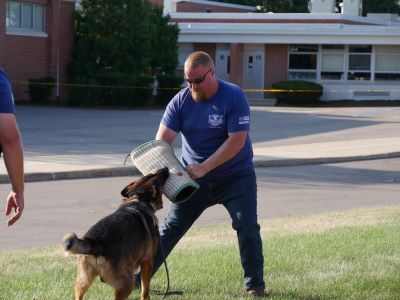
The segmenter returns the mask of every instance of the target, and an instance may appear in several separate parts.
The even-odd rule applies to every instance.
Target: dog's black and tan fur
[[[134,287],[134,272],[139,266],[141,270],[141,299],[149,299],[149,286],[152,275],[153,261],[158,245],[157,220],[154,214],[155,211],[162,208],[162,188],[168,176],[168,168],[160,169],[156,174],[150,174],[126,186],[121,193],[124,198],[120,207],[112,214],[104,218],[90,228],[81,240],[73,232],[64,237],[63,244],[64,251],[69,254],[78,254],[78,263],[75,290],[75,298],[81,300],[95,278],[100,275],[101,280],[111,285],[115,290],[115,299],[127,299]]]

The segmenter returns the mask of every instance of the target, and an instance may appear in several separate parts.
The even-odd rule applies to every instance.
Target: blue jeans
[[[260,235],[260,227],[257,221],[257,186],[255,173],[253,169],[245,169],[224,178],[215,180],[199,179],[200,188],[187,202],[175,204],[171,203],[168,214],[163,224],[160,229],[161,244],[167,257],[178,242],[202,213],[207,208],[217,204],[222,204],[228,211],[232,220],[232,227],[236,230],[238,239],[241,262],[244,272],[244,284],[246,289],[256,287],[265,287],[265,283],[263,277],[263,270],[264,260],[262,252],[262,243]],[[163,263],[163,255],[159,248],[155,260],[153,270],[153,275]]]

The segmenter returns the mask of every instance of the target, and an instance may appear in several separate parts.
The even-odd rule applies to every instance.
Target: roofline
[[[228,23],[179,23],[180,32],[178,41],[184,43],[215,43],[260,43],[269,44],[273,43],[332,44],[371,44],[394,45],[400,45],[400,36],[398,27],[388,27],[365,25],[360,26],[356,25],[330,24],[317,26],[314,24],[288,24],[258,24],[238,23],[233,27]]]
[[[252,19],[259,20],[265,19],[272,20],[278,19],[297,20],[319,20],[317,19],[326,20],[343,20],[355,22],[367,23],[377,25],[387,25],[391,24],[400,26],[400,22],[396,21],[390,21],[374,19],[366,17],[354,16],[336,13],[255,13],[251,12],[243,13],[199,13],[180,12],[176,13],[170,13],[170,18],[179,23],[179,19],[210,20],[210,24],[213,19],[234,19],[239,20],[248,19],[250,23]]]

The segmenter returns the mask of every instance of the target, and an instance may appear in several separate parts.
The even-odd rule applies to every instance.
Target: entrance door
[[[216,54],[216,63],[215,61],[216,67],[216,74],[217,78],[227,81],[229,81],[230,67],[230,49],[229,45],[219,44],[217,45]]]
[[[245,90],[248,99],[264,99],[264,94],[263,90],[264,88],[264,66],[265,56],[264,45],[246,45],[244,50],[243,67],[243,87]]]

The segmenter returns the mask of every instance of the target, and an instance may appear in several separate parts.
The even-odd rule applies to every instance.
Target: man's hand
[[[186,168],[189,174],[192,179],[196,179],[201,178],[207,174],[208,172],[204,166],[205,165],[199,164],[190,164]]]
[[[8,216],[14,209],[14,215],[7,221],[7,225],[10,226],[14,224],[20,217],[22,214],[24,207],[24,197],[23,193],[16,193],[13,191],[11,191],[7,199],[6,210],[5,215]]]

